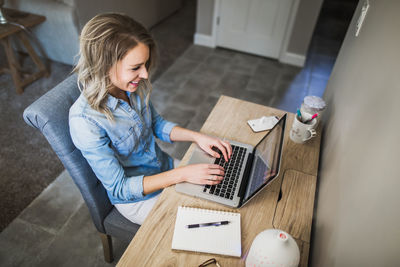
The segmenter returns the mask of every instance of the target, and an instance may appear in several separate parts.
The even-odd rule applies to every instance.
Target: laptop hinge
[[[244,171],[243,178],[238,193],[238,197],[240,197],[240,202],[239,207],[242,204],[247,187],[249,178],[250,176],[251,167],[253,163],[254,155],[254,153],[252,153],[248,155],[248,157],[245,170]]]

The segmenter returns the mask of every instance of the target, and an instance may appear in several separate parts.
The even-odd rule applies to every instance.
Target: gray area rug
[[[0,230],[3,230],[13,218],[14,218],[63,170],[63,166],[54,153],[43,136],[36,130],[28,126],[24,121],[22,115],[24,109],[46,92],[64,79],[71,71],[71,66],[58,63],[50,62],[51,74],[50,78],[43,78],[33,83],[25,88],[25,92],[21,95],[17,95],[10,75],[4,74],[0,76],[0,118],[1,122],[0,135],[1,150],[0,151],[0,192],[1,196],[0,209]],[[32,62],[26,62],[25,67],[31,66]],[[1,56],[1,62],[7,62]]]
[[[46,140],[37,130],[30,127],[24,122],[22,115],[25,108],[68,76],[71,72],[72,66],[54,62],[49,62],[51,73],[50,77],[41,79],[27,86],[22,95],[17,95],[10,75],[6,74],[0,75],[0,142],[1,146],[0,155],[0,192],[1,196],[0,209],[0,232],[4,229],[12,220],[62,172],[64,168]],[[153,76],[153,81],[157,79],[192,43],[195,25],[195,0],[184,1],[183,8],[151,29],[153,35],[157,42],[160,56],[157,69]],[[7,62],[3,49],[0,49],[0,67],[6,66]],[[26,69],[33,69],[33,64],[28,58],[23,65]]]

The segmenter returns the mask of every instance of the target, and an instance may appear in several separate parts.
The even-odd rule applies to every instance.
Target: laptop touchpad
[[[204,163],[214,163],[215,159],[215,158],[211,156],[202,150],[198,147],[196,147],[189,161],[189,164]]]

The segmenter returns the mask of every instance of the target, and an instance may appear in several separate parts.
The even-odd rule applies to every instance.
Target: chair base
[[[112,239],[110,235],[102,234],[104,233],[99,233],[101,238],[102,244],[103,245],[104,259],[107,263],[111,263],[114,259],[113,256]]]

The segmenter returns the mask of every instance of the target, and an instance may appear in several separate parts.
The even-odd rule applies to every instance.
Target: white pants
[[[161,194],[158,194],[158,195],[152,198],[145,200],[133,203],[120,204],[116,204],[114,205],[119,212],[126,218],[134,223],[141,225],[144,221],[157,201]],[[174,165],[175,167],[179,165],[180,161],[181,160],[175,159],[174,160]]]
[[[134,223],[141,225],[144,221],[157,201],[161,194],[158,194],[158,195],[152,198],[145,200],[133,203],[120,204],[116,204],[114,205],[119,212],[126,218]]]

